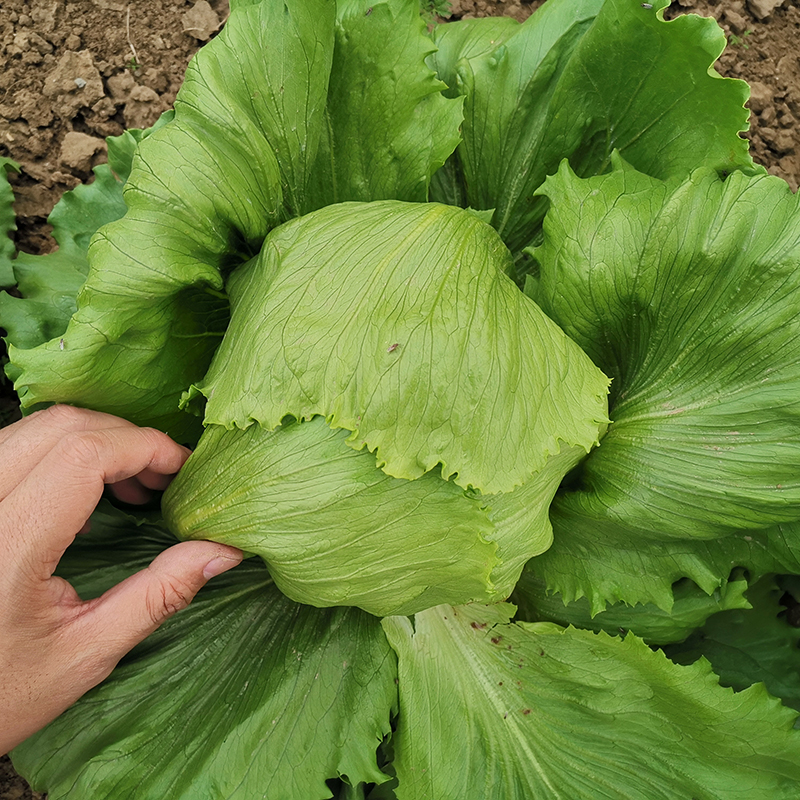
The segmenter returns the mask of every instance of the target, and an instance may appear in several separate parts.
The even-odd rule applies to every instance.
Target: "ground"
[[[0,156],[9,156],[21,164],[21,174],[13,177],[19,228],[16,234],[17,248],[32,253],[48,252],[55,248],[45,219],[63,192],[90,178],[92,167],[105,161],[105,136],[120,134],[125,127],[147,127],[173,102],[186,66],[194,51],[218,31],[228,12],[228,0],[146,0],[134,4],[120,0],[5,0],[0,18]],[[729,45],[716,67],[722,75],[746,79],[752,85],[750,138],[754,158],[797,190],[800,177],[800,61],[796,45],[800,37],[800,8],[787,0],[675,1],[669,15],[692,12],[715,17],[727,33]],[[504,14],[523,20],[540,4],[542,0],[452,0],[453,17]],[[0,759],[0,800],[28,800],[45,797],[32,791],[13,771],[7,759]]]

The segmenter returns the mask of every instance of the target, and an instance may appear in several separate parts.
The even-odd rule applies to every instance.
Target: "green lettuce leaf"
[[[457,64],[463,59],[470,60],[486,55],[498,48],[519,31],[520,23],[511,17],[498,16],[469,19],[465,19],[434,28],[433,32],[437,49],[430,55],[428,62],[446,86],[444,94],[449,97],[459,97]]]
[[[334,51],[325,114],[325,126],[311,178],[312,198],[303,211],[339,202],[390,199],[419,202],[427,201],[430,178],[452,153],[460,141],[459,129],[462,119],[462,100],[448,100],[440,93],[445,87],[424,60],[435,49],[427,35],[415,0],[380,2],[369,0],[338,0]]]
[[[14,242],[9,235],[16,230],[15,215],[13,209],[14,196],[8,180],[8,175],[12,172],[19,172],[19,164],[10,158],[0,157],[0,287],[12,286],[15,282],[11,260],[15,252]]]
[[[76,307],[76,297],[86,278],[88,264],[86,255],[91,237],[103,225],[124,215],[126,209],[122,196],[122,186],[107,164],[94,168],[94,181],[64,194],[48,217],[58,249],[50,254],[38,256],[20,252],[13,262],[13,280],[23,297],[15,297],[5,293],[0,293],[0,324],[8,331],[8,342],[17,348],[31,348],[62,335]]]
[[[163,113],[152,127],[148,129],[137,129],[133,128],[125,130],[120,136],[107,138],[108,148],[108,164],[120,182],[125,183],[130,176],[134,155],[141,141],[153,132],[174,119],[174,110],[170,109]]]
[[[332,17],[331,3],[293,3],[291,12],[271,2],[247,7],[232,15],[223,32],[191,61],[176,103],[175,118],[139,144],[124,195],[129,213],[97,234],[89,251],[90,273],[78,299],[78,309],[61,340],[53,340],[32,350],[10,349],[11,360],[22,373],[16,384],[25,407],[44,400],[69,402],[114,413],[138,423],[155,425],[182,439],[191,438],[197,422],[177,408],[181,390],[204,373],[228,319],[222,272],[251,257],[282,213],[284,174],[289,171],[292,153],[301,150],[302,140],[284,138],[283,97],[294,115],[298,96],[307,97],[310,76],[326,81],[325,60],[331,48],[315,34],[310,52],[267,47],[267,36],[298,26],[308,31],[326,14]],[[282,173],[272,144],[277,144],[284,168]]]
[[[527,481],[565,446],[590,450],[604,424],[607,381],[578,348],[517,289],[504,272],[510,268],[510,255],[492,229],[471,213],[438,204],[385,202],[334,205],[281,226],[270,235],[260,256],[237,274],[230,286],[233,314],[229,329],[200,388],[208,399],[205,423],[244,428],[256,421],[271,430],[287,415],[303,420],[322,414],[334,428],[350,430],[349,446],[377,453],[378,466],[391,476],[412,480],[435,468],[460,486],[488,493],[507,492]]]
[[[798,581],[795,577],[767,576],[748,590],[747,597],[752,603],[751,609],[722,611],[709,619],[704,626],[682,643],[669,646],[664,650],[672,660],[681,664],[693,663],[702,656],[710,662],[722,685],[741,690],[757,682],[763,683],[769,692],[791,707],[800,711],[800,628],[788,622],[786,606],[781,602],[785,592],[782,583],[786,582],[796,590]]]
[[[345,445],[345,431],[331,429],[318,417],[306,423],[290,423],[268,432],[256,424],[243,431],[215,425],[209,428],[165,499],[165,517],[180,538],[208,538],[256,552],[264,558],[279,589],[294,600],[320,606],[354,605],[380,616],[392,613],[411,613],[454,598],[486,600],[492,596],[490,574],[497,560],[492,525],[479,500],[469,497],[462,489],[429,473],[414,482],[393,478],[376,468],[375,457],[367,451],[356,451]]]
[[[604,520],[601,527],[595,515],[564,507],[560,493],[550,509],[550,518],[555,532],[552,546],[529,565],[545,582],[549,591],[558,591],[568,603],[585,596],[589,602],[592,615],[602,611],[608,603],[652,604],[667,612],[672,610],[674,600],[672,586],[677,581],[687,577],[709,595],[725,586],[732,568],[741,567],[747,570],[752,580],[771,572],[800,572],[800,522],[777,525],[760,531],[746,530],[716,539],[670,538],[650,537],[635,527]]]
[[[530,567],[524,570],[511,598],[518,608],[517,621],[538,622],[550,621],[564,626],[569,625],[585,629],[625,635],[629,630],[652,646],[683,641],[713,615],[724,611],[752,608],[744,594],[748,587],[748,583],[738,570],[726,583],[709,595],[687,578],[672,586],[673,600],[670,610],[666,611],[650,603],[630,606],[620,602],[594,615],[587,597],[566,604],[562,595],[548,592],[544,582]]]
[[[800,731],[792,729],[796,716],[758,686],[737,694],[719,686],[707,663],[680,667],[630,634],[623,639],[542,623],[508,624],[514,606],[433,608],[413,618],[389,617],[382,624],[398,656],[400,712],[393,744],[398,800],[430,798],[502,797],[506,800],[549,798],[629,800],[699,797],[722,800],[796,797],[800,771]]]
[[[0,292],[0,324],[8,331],[8,342],[16,348],[28,349],[61,336],[76,308],[76,298],[85,281],[89,268],[87,254],[91,238],[100,227],[123,216],[126,210],[122,192],[124,182],[129,174],[136,145],[171,118],[172,112],[165,112],[151,129],[130,129],[120,136],[107,138],[109,164],[95,167],[93,183],[79,186],[63,195],[48,218],[59,249],[49,255],[33,255],[20,252],[14,261],[8,262],[13,274],[10,283],[17,284],[22,298]]]
[[[206,586],[187,609],[174,617],[124,658],[112,675],[46,728],[12,751],[15,767],[39,790],[47,790],[50,800],[84,800],[89,797],[155,797],[185,800],[207,797],[249,800],[257,796],[288,800],[313,800],[333,797],[324,781],[345,775],[352,784],[386,781],[376,762],[376,749],[389,731],[390,716],[396,709],[396,661],[377,620],[356,609],[319,610],[294,604],[276,590],[264,568],[250,560]],[[118,512],[99,512],[92,518],[92,533],[77,539],[58,568],[85,598],[95,596],[142,567],[174,540],[154,525],[136,526]]]
[[[800,511],[800,445],[796,435],[800,414],[800,366],[794,354],[800,323],[796,299],[800,283],[800,213],[796,196],[777,178],[734,173],[724,182],[709,170],[699,170],[681,185],[669,186],[618,163],[620,170],[582,181],[565,165],[540,190],[553,204],[545,222],[545,242],[533,252],[541,273],[526,289],[612,379],[611,412],[613,422],[598,449],[581,466],[557,497],[551,513],[558,547],[534,567],[551,589],[563,592],[568,601],[589,593],[614,601],[663,603],[672,581],[688,576],[709,592],[726,579],[733,565],[754,567],[756,572],[796,570]],[[653,573],[638,566],[661,561]],[[690,565],[677,571],[668,563]],[[584,583],[578,573],[592,576]]]
[[[503,599],[511,592],[526,560],[548,548],[552,537],[546,510],[563,476],[593,447],[605,422],[606,379],[504,274],[511,257],[494,230],[474,214],[450,206],[382,202],[332,205],[279,227],[268,236],[261,256],[230,279],[233,318],[200,391],[208,398],[205,421],[209,427],[197,452],[164,497],[165,515],[179,538],[214,538],[263,556],[280,588],[295,600],[316,605],[355,604],[375,614],[410,613],[445,602]],[[287,416],[309,423],[279,427]]]
[[[517,259],[538,234],[547,203],[534,192],[565,157],[581,175],[604,173],[615,149],[640,170],[660,178],[683,177],[696,166],[707,165],[717,170],[755,169],[739,132],[747,129],[746,83],[722,78],[711,67],[726,45],[723,32],[713,20],[690,15],[666,23],[661,13],[668,0],[650,5],[621,0],[550,0],[515,31],[491,21],[469,20],[436,27],[433,38],[440,49],[434,64],[452,92],[466,97],[463,139],[449,174],[462,177],[464,203],[480,209],[495,209],[494,224]],[[450,201],[457,195],[450,179],[442,196],[433,199]]]

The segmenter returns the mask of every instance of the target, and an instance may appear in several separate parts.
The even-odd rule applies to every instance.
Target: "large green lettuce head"
[[[744,139],[746,86],[713,73],[724,38],[713,20],[690,16],[664,21],[665,0],[549,0],[528,21],[466,20],[427,33],[415,0],[235,0],[224,29],[191,63],[172,120],[108,148],[114,169],[64,200],[53,220],[61,250],[45,259],[16,258],[0,246],[0,282],[16,280],[25,298],[0,298],[0,323],[9,332],[13,373],[25,406],[61,401],[112,412],[191,442],[206,431],[165,500],[166,515],[181,537],[213,537],[262,555],[212,581],[191,604],[128,655],[110,677],[13,754],[17,769],[53,800],[103,797],[304,800],[379,798],[686,797],[796,800],[800,763],[796,717],[758,686],[736,694],[718,686],[708,662],[679,667],[645,644],[677,643],[718,609],[740,615],[748,602],[736,563],[753,572],[800,571],[796,425],[797,204],[774,178],[716,177],[752,167]],[[143,525],[106,508],[66,553],[58,570],[84,598],[97,597],[175,542],[161,523]],[[608,172],[615,148],[639,172]],[[515,595],[520,611],[501,603],[530,557]],[[612,377],[611,431],[604,436],[607,380]],[[533,269],[527,297],[509,280]],[[591,614],[615,598],[640,605]],[[576,173],[549,179],[565,156]],[[796,671],[797,648],[774,672]],[[0,162],[0,210],[9,197]],[[623,639],[575,626],[629,632]],[[713,617],[699,636],[714,641]],[[0,213],[0,232],[14,223]]]
[[[279,227],[269,235],[260,254],[228,282],[233,312],[230,325],[200,390],[206,397],[206,434],[165,498],[166,517],[181,538],[212,538],[263,555],[278,586],[293,599],[314,605],[356,605],[376,614],[411,613],[437,604],[503,598],[510,593],[526,560],[548,548],[552,537],[546,510],[561,479],[595,444],[605,422],[607,379],[507,276],[512,257],[494,230],[473,213],[445,205],[389,202],[336,204]]]

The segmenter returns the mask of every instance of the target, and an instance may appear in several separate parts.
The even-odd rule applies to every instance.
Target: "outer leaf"
[[[445,162],[460,141],[459,128],[462,118],[462,100],[446,100],[440,93],[444,87],[424,61],[434,49],[425,31],[417,0],[391,0],[382,3],[369,0],[338,0],[337,5],[336,39],[326,111],[326,127],[312,177],[314,184],[313,200],[305,210],[339,202],[389,199],[425,202],[432,174]]]
[[[303,800],[332,797],[325,780],[346,774],[352,783],[385,781],[375,762],[376,747],[389,730],[389,716],[396,702],[395,662],[377,621],[357,609],[318,610],[297,605],[280,595],[259,565],[248,562],[204,588],[188,609],[178,614],[127,656],[110,677],[40,733],[13,751],[15,767],[52,800],[98,797],[154,797],[187,800],[199,798]],[[171,540],[150,526],[132,532],[130,522],[95,515],[90,542],[79,538],[62,562],[63,571],[84,596],[93,596],[146,564]]]
[[[513,18],[500,16],[459,20],[434,29],[437,49],[429,58],[429,62],[438,76],[448,87],[445,91],[446,96],[459,97],[457,65],[461,59],[471,60],[493,52],[519,31],[520,23]]]
[[[509,266],[509,255],[491,228],[466,211],[433,204],[384,203],[335,205],[282,226],[269,237],[259,259],[240,274],[231,289],[234,317],[201,390],[209,398],[205,422],[244,428],[255,421],[272,430],[288,413],[300,420],[323,414],[334,428],[350,430],[349,446],[376,452],[379,466],[395,478],[415,479],[441,464],[442,476],[489,493],[508,491],[532,478],[564,446],[580,446],[585,453],[596,440],[604,418],[605,379],[584,356],[514,285],[502,271]]]
[[[165,515],[180,538],[211,538],[263,556],[278,587],[292,599],[318,606],[355,605],[377,615],[413,612],[457,598],[487,600],[493,595],[489,574],[496,562],[496,544],[489,542],[494,528],[479,502],[451,483],[430,474],[412,482],[393,478],[376,468],[374,455],[345,446],[345,432],[330,430],[320,417],[306,423],[289,423],[269,433],[256,424],[244,431],[212,425],[164,499]]]
[[[590,536],[583,553],[621,546],[663,559],[710,561],[685,540],[735,534],[767,539],[768,556],[775,559],[798,549],[798,541],[757,537],[754,531],[800,519],[800,446],[795,435],[800,421],[800,368],[794,351],[800,325],[796,296],[800,286],[800,213],[797,200],[779,179],[734,174],[724,183],[709,171],[700,171],[674,190],[628,168],[582,182],[565,166],[542,190],[554,203],[545,225],[545,243],[536,252],[542,275],[533,293],[542,306],[614,380],[611,415],[614,420],[599,450],[585,462],[578,477],[557,499],[553,512],[557,539],[563,529],[566,545],[553,559],[570,552],[580,557],[574,538]],[[725,579],[740,545],[710,544],[706,551],[723,568],[716,578]],[[708,589],[708,577],[696,576],[697,567],[685,574]],[[670,581],[682,576],[663,570],[655,575]],[[658,547],[665,539],[677,541],[674,548]],[[634,603],[644,598],[622,595],[617,597]],[[610,572],[607,562],[589,569]],[[575,574],[565,563],[559,571]],[[796,525],[783,528],[793,536]]]
[[[87,253],[91,237],[102,226],[123,216],[126,208],[122,195],[123,184],[129,175],[136,146],[174,115],[167,111],[152,128],[146,130],[130,129],[120,136],[107,138],[109,165],[102,165],[94,169],[95,177],[91,184],[79,186],[63,195],[48,219],[59,247],[54,253],[41,256],[19,253],[15,261],[8,263],[13,274],[10,283],[16,283],[24,299],[1,293],[0,298],[0,324],[8,330],[8,342],[18,348],[28,349],[61,336],[76,308],[76,298],[85,281],[89,267]]]
[[[8,174],[19,171],[19,164],[8,158],[0,157],[0,287],[13,285],[15,281],[11,261],[15,251],[14,244],[10,237],[11,233],[16,230],[15,217],[13,209],[14,195],[8,181]]]
[[[702,163],[719,170],[753,169],[746,143],[737,135],[747,127],[747,87],[742,81],[722,80],[710,67],[724,48],[724,35],[713,20],[687,15],[666,24],[660,12],[667,0],[648,5],[626,0],[551,0],[492,50],[456,61],[457,91],[466,97],[463,142],[457,152],[469,206],[495,209],[494,224],[516,257],[535,238],[547,205],[533,195],[535,190],[566,156],[580,174],[598,174],[607,169],[611,152],[616,148],[636,167],[659,178],[681,176]],[[467,39],[456,25],[436,28],[436,41],[448,50],[447,38]],[[445,63],[449,67],[456,58],[450,55]]]
[[[753,579],[766,573],[788,571],[800,573],[800,523],[773,526],[762,531],[743,531],[714,540],[650,538],[639,529],[622,524],[605,522],[600,527],[594,515],[584,515],[562,507],[562,498],[558,495],[551,509],[551,519],[555,533],[553,545],[531,563],[531,567],[545,582],[550,591],[559,591],[568,602],[586,596],[589,601],[592,615],[602,611],[608,602],[649,603],[669,612],[674,604],[672,584],[685,577],[691,579],[708,595],[726,584],[732,567],[745,567]]]
[[[709,660],[722,685],[740,690],[761,681],[773,695],[780,697],[785,704],[800,711],[800,629],[789,624],[785,606],[780,603],[784,592],[774,576],[769,576],[751,588],[747,594],[754,606],[749,610],[731,610],[713,615],[702,628],[682,643],[665,648],[668,656],[679,664],[693,663],[702,656]]]
[[[592,609],[587,597],[566,604],[561,594],[549,594],[544,583],[531,568],[524,570],[512,596],[518,607],[517,619],[530,622],[549,621],[595,631],[605,631],[613,635],[632,632],[652,646],[683,641],[714,614],[725,611],[752,608],[744,595],[748,582],[738,573],[711,594],[707,594],[691,581],[683,579],[673,587],[674,600],[669,613],[652,604],[638,604],[634,606],[618,603],[597,614],[592,614]]]
[[[91,184],[79,186],[63,195],[47,220],[53,227],[53,235],[59,246],[55,252],[41,256],[19,253],[13,264],[14,279],[24,299],[0,293],[0,323],[8,332],[8,342],[17,348],[31,348],[63,334],[76,307],[76,297],[85,280],[88,269],[87,252],[91,236],[103,225],[124,215],[126,207],[122,197],[122,185],[114,176],[107,164],[94,168],[95,179]]]
[[[506,800],[565,798],[571,800],[693,798],[728,800],[758,798],[795,798],[800,777],[800,733],[792,728],[795,717],[759,686],[737,695],[718,686],[707,663],[680,668],[630,634],[624,640],[548,624],[507,624],[514,607],[444,607],[418,614],[413,623],[397,616],[382,622],[399,659],[400,713],[394,744],[399,800],[433,797],[442,800],[470,797],[502,797]]]
[[[284,198],[290,208],[300,204],[323,121],[322,113],[332,50],[333,3],[328,0],[290,1],[241,6],[231,16],[222,33],[193,59],[176,102],[175,118],[140,145],[125,193],[128,215],[96,236],[89,254],[92,271],[79,299],[79,308],[66,333],[64,351],[57,339],[32,351],[11,350],[12,360],[24,371],[17,384],[24,404],[63,400],[116,413],[139,423],[156,425],[180,437],[192,436],[193,419],[177,409],[181,390],[203,375],[227,322],[227,301],[221,293],[224,273],[257,252],[266,233],[282,217]]]
[[[142,140],[161,127],[174,119],[174,110],[170,109],[162,114],[151,128],[144,130],[132,128],[125,130],[119,137],[110,137],[106,140],[108,144],[108,155],[109,165],[119,180],[124,184],[129,179],[135,152]]]

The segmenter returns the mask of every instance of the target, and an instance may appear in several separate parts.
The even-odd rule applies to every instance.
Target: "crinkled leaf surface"
[[[263,556],[278,587],[295,600],[319,606],[355,605],[380,616],[392,613],[411,613],[455,598],[488,600],[493,593],[489,575],[496,562],[496,544],[489,541],[494,528],[480,502],[454,484],[429,473],[414,482],[391,477],[377,468],[374,455],[365,450],[356,451],[345,444],[345,431],[330,429],[320,417],[305,423],[291,422],[269,432],[254,424],[244,431],[213,425],[203,436],[197,449],[171,487],[164,501],[165,516],[180,538],[210,538]]]
[[[134,152],[138,144],[173,116],[167,111],[152,128],[144,130],[134,129],[126,131],[120,136],[107,138],[109,164],[95,167],[93,182],[65,193],[56,205],[48,219],[53,228],[53,236],[59,246],[55,252],[41,256],[19,253],[10,266],[13,272],[11,283],[17,283],[22,299],[0,292],[0,324],[8,330],[8,342],[16,348],[29,349],[62,335],[76,307],[76,298],[85,281],[89,267],[87,253],[91,237],[102,226],[123,216],[127,209],[121,192],[130,172]]]
[[[673,602],[672,584],[686,576],[710,595],[725,584],[733,567],[745,567],[753,578],[772,572],[800,572],[800,523],[787,523],[758,531],[746,530],[716,539],[667,539],[648,536],[635,527],[606,521],[600,527],[596,516],[582,513],[572,508],[562,508],[562,497],[558,494],[549,512],[555,535],[552,546],[529,565],[545,582],[549,591],[559,591],[568,602],[586,596],[594,615],[611,603],[619,601],[629,604],[650,603],[666,611],[671,611]]]
[[[560,594],[548,592],[544,582],[530,567],[524,570],[512,596],[518,610],[516,619],[530,622],[549,621],[562,625],[571,625],[585,629],[625,635],[629,630],[652,646],[683,641],[713,615],[723,611],[752,608],[743,594],[748,587],[747,580],[737,571],[729,580],[709,595],[686,578],[673,586],[673,602],[670,610],[666,611],[650,603],[630,606],[620,602],[593,616],[590,603],[586,597],[566,604]]]
[[[413,481],[394,478],[377,468],[374,454],[346,446],[346,431],[330,429],[319,416],[305,423],[287,422],[270,432],[255,424],[244,430],[209,425],[194,454],[164,496],[164,514],[173,531],[182,539],[206,538],[239,547],[262,556],[279,588],[292,599],[317,606],[356,605],[376,615],[409,614],[445,602],[491,601],[509,596],[527,559],[547,548],[551,540],[547,509],[563,475],[585,452],[573,447],[549,460],[544,471],[511,493],[486,496],[464,490],[430,472]]]
[[[255,421],[272,430],[287,414],[303,420],[322,414],[332,426],[353,432],[347,441],[355,449],[366,447],[377,454],[378,466],[391,476],[413,480],[441,465],[441,476],[488,493],[508,491],[532,478],[564,446],[580,446],[586,453],[596,441],[605,417],[606,379],[506,276],[510,256],[493,230],[469,212],[436,204],[385,203],[333,205],[280,227],[269,236],[260,257],[237,275],[231,287],[234,317],[201,389],[208,398],[206,423],[244,428]]]
[[[758,686],[738,694],[720,687],[706,662],[682,668],[629,634],[624,640],[547,623],[508,623],[513,606],[442,607],[408,618],[390,617],[382,623],[399,658],[400,714],[393,743],[399,800],[499,797],[510,800],[562,798],[566,800],[630,800],[697,797],[724,800],[759,798],[795,798],[800,780],[800,731],[792,730],[796,716]]]
[[[267,561],[279,586],[294,599],[316,605],[353,603],[376,614],[409,613],[443,602],[464,602],[508,597],[526,560],[548,548],[552,538],[547,509],[561,479],[595,443],[604,422],[606,379],[504,274],[510,255],[492,228],[468,211],[439,205],[384,202],[333,205],[281,226],[269,235],[261,255],[228,282],[233,309],[230,327],[200,390],[207,396],[206,425],[234,430],[206,432],[197,456],[171,488],[164,507],[174,531],[182,538],[210,537],[258,553]],[[288,415],[300,421],[323,417],[300,425],[280,425]]]
[[[445,87],[424,61],[435,48],[426,35],[417,0],[392,0],[383,3],[370,0],[338,0],[334,54],[325,115],[325,126],[311,179],[314,189],[305,210],[339,202],[389,199],[426,202],[431,176],[453,152],[460,141],[459,130],[462,119],[462,100],[447,99],[440,93]]]
[[[23,298],[0,293],[0,323],[8,332],[8,341],[16,348],[28,349],[62,335],[76,307],[76,297],[85,280],[88,269],[87,252],[92,235],[103,225],[124,216],[126,207],[122,197],[122,186],[106,164],[94,168],[95,179],[91,184],[79,186],[63,195],[48,218],[59,249],[50,254],[38,256],[22,253],[12,262],[14,277]]]
[[[688,576],[710,592],[715,569],[718,584],[742,557],[779,571],[795,570],[797,545],[795,520],[800,519],[800,446],[796,435],[800,412],[800,364],[795,354],[800,325],[800,212],[797,199],[780,179],[736,173],[723,182],[712,171],[701,170],[673,189],[625,166],[608,175],[581,181],[565,166],[541,190],[553,203],[545,223],[545,243],[535,251],[541,278],[528,288],[540,304],[612,379],[611,425],[602,443],[556,499],[551,516],[559,549],[545,557],[542,574],[550,588],[564,591],[569,600],[579,595],[562,580],[551,582],[554,569],[574,583],[577,572],[595,573],[584,592],[600,593],[625,563],[659,560],[663,566],[654,573],[635,571],[621,580],[640,584]],[[654,598],[629,594],[621,586],[607,598],[639,602]],[[667,563],[693,562],[688,571],[676,574]],[[570,558],[595,562],[569,566]],[[766,530],[781,522],[780,532]]]
[[[580,174],[599,174],[607,169],[611,152],[618,149],[636,167],[659,178],[682,176],[703,163],[719,170],[753,169],[746,142],[737,135],[747,127],[747,87],[743,82],[720,78],[711,66],[725,46],[724,34],[713,20],[690,15],[665,23],[661,11],[667,0],[648,5],[626,0],[550,0],[511,35],[504,29],[491,49],[475,46],[480,27],[495,37],[494,23],[473,20],[436,27],[435,40],[440,47],[439,75],[465,98],[464,142],[458,147],[455,174],[462,174],[465,203],[477,208],[495,208],[494,224],[516,257],[538,232],[547,204],[533,192],[566,156]]]
[[[800,710],[800,628],[791,625],[787,618],[787,608],[781,602],[784,591],[777,576],[767,576],[749,590],[746,597],[753,603],[750,610],[731,610],[717,614],[710,618],[703,627],[682,643],[665,648],[669,657],[678,663],[685,664],[694,662],[702,656],[710,662],[722,684],[740,690],[758,682],[763,682],[769,692],[778,697],[787,705]]]
[[[14,196],[8,180],[9,172],[19,172],[19,165],[10,158],[0,157],[0,287],[13,285],[15,281],[11,260],[15,252],[15,246],[9,235],[16,230],[15,215],[13,209]]]
[[[320,610],[292,603],[275,588],[262,565],[250,561],[211,582],[192,603],[126,656],[111,676],[33,738],[12,751],[15,766],[38,790],[47,790],[50,800],[84,800],[90,797],[155,797],[173,800],[224,799],[312,800],[332,797],[324,781],[346,774],[352,783],[385,781],[376,763],[376,748],[389,730],[389,718],[396,706],[396,661],[377,620],[356,609]],[[95,596],[143,566],[174,540],[153,526],[136,527],[117,513],[94,515],[92,533],[77,540],[61,562],[60,570],[85,597]]]
[[[193,59],[177,99],[174,119],[140,144],[125,190],[128,215],[96,236],[88,257],[92,268],[65,336],[31,350],[13,350],[12,357],[21,374],[16,384],[26,407],[41,401],[66,401],[114,413],[191,440],[196,422],[177,407],[182,390],[203,376],[227,324],[226,275],[257,253],[268,231],[279,222],[339,197],[426,199],[428,178],[457,145],[461,102],[439,96],[440,83],[423,61],[431,49],[411,0],[393,0],[370,7],[348,2],[337,7],[333,0],[237,3],[222,33]]]

